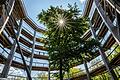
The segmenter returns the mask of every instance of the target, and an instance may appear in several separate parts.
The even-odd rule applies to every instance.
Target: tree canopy
[[[62,58],[62,69],[66,71],[69,71],[70,67],[72,67],[76,65],[76,64],[80,64],[85,60],[93,58],[95,51],[93,49],[95,48],[95,44],[98,42],[93,39],[88,40],[84,40],[84,39],[80,37],[85,33],[89,26],[86,18],[82,17],[80,13],[80,11],[76,4],[76,2],[73,6],[69,4],[68,5],[68,9],[63,9],[63,7],[62,6],[58,7],[59,6],[55,7],[51,6],[50,7],[47,11],[43,10],[42,11],[38,16],[38,18],[39,22],[43,23],[47,28],[47,32],[45,34],[47,37],[48,42],[49,42],[47,46],[48,50],[50,63],[52,67],[52,68],[57,69],[61,68],[60,67],[60,62]]]

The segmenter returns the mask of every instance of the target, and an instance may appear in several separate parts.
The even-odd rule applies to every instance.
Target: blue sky
[[[68,3],[73,5],[75,2],[76,2],[81,11],[82,9],[83,11],[85,0],[24,0],[25,5],[27,12],[31,19],[32,17],[33,21],[35,21],[39,26],[44,27],[43,25],[38,22],[36,16],[37,18],[37,16],[41,11],[42,9],[46,10],[51,6],[49,5],[56,6],[61,6],[62,4],[63,8],[65,8],[66,10]]]

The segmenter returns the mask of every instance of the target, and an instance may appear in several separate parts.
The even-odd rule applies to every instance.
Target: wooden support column
[[[118,44],[120,45],[120,37],[118,33],[118,27],[115,27],[112,22],[109,18],[110,17],[106,16],[105,12],[101,6],[101,3],[100,5],[99,0],[94,0],[97,10],[105,24],[109,30],[112,34]]]
[[[9,19],[14,8],[15,0],[12,0],[12,5],[10,10],[9,13],[8,13],[4,23],[2,26],[0,30],[0,36],[5,27]],[[6,7],[7,7],[7,6],[6,5]],[[6,11],[7,11],[7,10],[6,9]]]
[[[118,12],[117,14],[117,10],[115,13],[116,19],[116,26],[118,29],[118,34],[120,37],[120,14]]]
[[[86,72],[87,76],[87,80],[91,80],[89,71],[88,66],[86,61],[82,62],[84,63],[84,65]]]
[[[50,60],[48,60],[49,62],[48,74],[48,80],[50,80]],[[48,43],[48,45],[50,49],[50,45]],[[50,40],[50,35],[48,37]]]
[[[32,66],[34,54],[35,46],[36,36],[35,38],[36,34],[36,29],[34,32],[33,42],[32,51],[30,62],[29,66],[30,70],[30,74],[31,74]]]
[[[48,80],[50,80],[50,62],[49,60],[49,64],[48,73]]]
[[[18,47],[19,52],[21,56],[22,62],[23,60],[24,68],[26,71],[28,78],[28,80],[32,80],[32,78],[30,74],[30,71],[26,63],[23,53],[18,40],[17,41],[17,36],[15,35],[17,34],[13,34],[13,36],[15,40]],[[14,29],[13,30],[13,26],[14,26],[12,22],[11,21],[12,25],[12,28],[14,33],[15,33]],[[11,19],[12,19],[12,18],[11,17]]]
[[[107,70],[111,76],[111,79],[113,80],[117,80],[117,77],[113,69],[112,70],[112,66],[111,66],[109,61],[105,54],[105,53],[102,47],[98,47],[100,55],[101,55],[102,59]],[[93,29],[91,21],[89,20],[90,27],[92,35],[94,38],[94,39],[98,40],[97,36],[96,35],[95,30]]]
[[[11,65],[12,63],[13,58],[17,47],[17,46],[15,39],[11,49],[10,54],[9,54],[6,62],[1,75],[0,77],[5,78],[7,78],[8,73]],[[22,18],[20,21],[18,30],[17,35],[17,40],[19,40],[22,28],[21,26],[22,24]]]
[[[17,34],[16,36],[14,28],[14,24],[13,21],[14,23],[13,16],[9,16],[10,20],[9,18],[9,20],[11,24],[11,28],[13,29],[13,34],[14,32],[13,36],[14,40],[15,40],[18,47],[19,52],[21,56],[21,58],[23,61],[24,67],[25,69],[29,80],[32,80],[29,69],[24,58],[24,56],[20,46],[19,42],[17,38]],[[8,15],[10,14],[9,13],[6,7],[7,16]],[[16,26],[19,27],[19,25]]]

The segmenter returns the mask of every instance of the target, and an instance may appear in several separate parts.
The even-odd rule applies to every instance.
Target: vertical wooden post
[[[111,76],[112,80],[117,80],[117,77],[114,71],[109,63],[109,61],[106,57],[106,56],[102,47],[97,47],[99,48],[99,52],[101,56],[105,66]],[[92,26],[92,24],[90,20],[89,21],[90,27],[92,35],[94,38],[94,39],[98,40],[98,39],[94,30]]]
[[[30,70],[30,74],[31,74],[32,66],[34,54],[35,45],[36,37],[35,38],[36,34],[36,29],[34,32],[33,41],[32,52],[30,62],[29,66]]]
[[[0,77],[5,78],[7,78],[8,73],[11,65],[12,63],[13,58],[17,47],[17,46],[15,39],[11,49],[10,54],[9,54],[6,62]],[[17,35],[17,40],[19,40],[22,28],[21,26],[22,24],[22,18],[20,21],[18,30]]]
[[[87,80],[91,80],[89,70],[87,64],[87,62],[85,61],[83,62],[86,72],[87,76]]]

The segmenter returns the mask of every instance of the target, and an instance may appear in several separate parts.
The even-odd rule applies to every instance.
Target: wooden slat
[[[35,54],[34,53],[34,58],[42,59],[47,60],[48,60],[48,56],[41,55]]]
[[[47,48],[43,47],[44,46],[35,45],[35,49],[47,51]]]
[[[116,42],[112,35],[110,35],[110,36],[104,45],[106,45],[104,47],[108,49],[111,47],[112,47],[112,45]]]
[[[12,44],[10,42],[7,37],[5,37],[5,35],[0,35],[0,42],[3,46],[6,47],[6,48],[11,49],[11,47],[10,47]],[[48,56],[44,56],[44,55],[38,55],[38,54],[36,54],[34,55],[34,58],[38,58],[38,59],[45,59],[45,60],[48,60]],[[24,56],[26,56],[26,57],[30,57],[30,54],[32,53],[22,48],[22,49]],[[17,53],[19,53],[18,47],[16,51]],[[39,48],[40,46],[38,46],[39,49],[41,49]],[[21,41],[24,42],[24,41]],[[20,38],[21,39],[21,38]],[[42,47],[41,47],[42,48]],[[42,49],[43,50],[43,49]]]
[[[90,30],[89,30],[81,37],[86,40],[92,35]]]
[[[34,54],[34,58],[35,58],[41,59],[48,60],[48,56],[41,55],[37,54]],[[26,50],[23,48],[21,48],[24,55],[24,56],[28,57],[32,57],[31,56],[32,53],[27,50]],[[18,47],[16,51],[18,54],[19,52]]]
[[[1,34],[0,36],[0,43],[5,47],[9,46],[8,45],[4,40],[4,38]]]
[[[39,25],[38,27],[29,17],[25,17],[27,18],[24,18],[24,21],[35,30],[41,33],[44,33],[46,31],[44,30],[40,28],[39,29]]]
[[[33,35],[32,35],[25,30],[23,29],[21,33],[23,35],[28,38],[28,39],[32,41],[33,39]],[[47,44],[47,41],[41,38],[36,38],[37,43],[38,42]]]
[[[24,65],[23,64],[16,61],[12,61],[12,65],[10,66],[22,69],[24,69]],[[42,67],[32,66],[32,70],[41,71],[48,71],[48,67]],[[1,64],[5,64],[5,62],[7,59],[1,55],[0,56],[0,62]]]
[[[16,17],[21,18],[25,18],[26,16],[26,12],[24,7],[21,1],[22,0],[16,0],[15,5],[15,12],[17,13],[16,16]]]
[[[20,37],[19,42],[20,42],[30,48],[32,48],[32,43],[31,43],[22,37]]]
[[[98,75],[104,72],[105,70],[106,72],[106,68],[103,64],[102,66],[95,69],[90,72],[90,75],[93,77]],[[120,63],[120,52],[115,58],[111,60],[110,64],[111,64],[113,68],[117,67]],[[82,75],[80,75],[73,78],[73,80],[78,79],[85,78],[86,76],[86,74]]]
[[[23,29],[21,32],[21,34],[28,38],[29,40],[33,40],[33,36]]]
[[[95,2],[97,10],[101,17],[107,27],[111,32],[113,36],[118,43],[119,45],[120,43],[120,36],[118,34],[118,28],[114,26],[110,19],[109,18],[105,13],[105,12],[99,3],[99,1],[97,0],[95,0]]]
[[[19,41],[25,45],[30,48],[32,48],[32,43],[31,43],[22,37],[20,37]],[[44,47],[45,46],[35,45],[35,49],[42,50],[46,51],[48,49]]]
[[[6,36],[2,33],[2,35],[0,35],[0,43],[5,47],[9,49],[11,49],[11,47],[10,47],[12,44]],[[35,58],[48,60],[48,56],[41,55],[35,54],[34,57]],[[24,56],[29,57],[30,57],[31,52],[28,51],[24,49],[22,49],[22,50],[24,54]],[[21,38],[20,39],[22,42],[26,42],[23,40],[21,40]],[[19,50],[15,50],[17,51],[18,54],[19,52]],[[31,43],[29,46],[32,45]],[[41,49],[43,50],[42,46]],[[40,50],[39,46],[38,47]],[[28,42],[27,44],[29,44]],[[27,43],[25,43],[25,44],[26,44]],[[17,49],[18,49],[18,48],[17,47]]]
[[[85,7],[83,16],[89,17],[88,16],[93,3],[93,0],[87,0],[87,3]]]
[[[2,34],[0,36],[0,40],[1,42],[0,43],[3,44],[4,47],[7,47],[12,45],[12,44],[9,40],[7,36],[6,37],[2,31]]]
[[[105,36],[106,32],[107,34],[108,28],[105,26],[101,26],[103,27],[99,30],[98,35],[100,37],[101,37]]]

